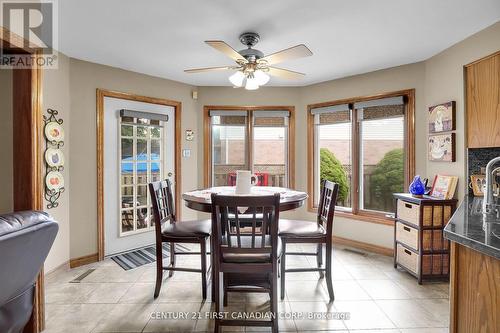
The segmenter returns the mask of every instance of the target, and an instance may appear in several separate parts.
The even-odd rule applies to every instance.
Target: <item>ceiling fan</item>
[[[223,41],[213,40],[205,41],[205,43],[233,59],[237,65],[233,66],[225,66],[190,69],[185,70],[186,73],[195,73],[226,70],[237,70],[234,74],[229,77],[229,81],[236,87],[241,87],[245,84],[245,89],[250,90],[254,90],[267,83],[270,79],[269,75],[289,79],[298,79],[304,76],[305,74],[289,70],[270,66],[286,61],[303,57],[311,56],[312,52],[303,44],[297,45],[266,56],[259,50],[252,48],[260,41],[260,37],[257,33],[247,32],[240,35],[240,42],[248,48],[237,51]]]

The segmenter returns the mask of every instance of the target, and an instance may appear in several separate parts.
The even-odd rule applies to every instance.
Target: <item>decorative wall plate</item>
[[[48,166],[58,168],[58,167],[62,167],[64,164],[64,155],[62,151],[62,150],[55,148],[48,148],[45,153],[45,160]]]
[[[46,176],[45,183],[46,181],[46,186],[48,190],[57,192],[64,188],[64,180],[63,176],[60,172],[56,171],[50,171]]]
[[[51,121],[46,124],[44,132],[47,139],[47,140],[52,141],[58,142],[64,140],[64,131],[62,127],[59,123],[55,121]]]

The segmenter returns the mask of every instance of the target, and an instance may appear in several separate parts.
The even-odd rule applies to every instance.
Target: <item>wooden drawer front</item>
[[[427,275],[447,275],[449,272],[449,254],[429,254],[423,255],[422,262],[422,274]]]
[[[398,200],[397,207],[397,217],[405,221],[415,225],[417,226],[419,225],[420,211],[420,205],[407,202],[400,200]]]
[[[397,263],[398,263],[410,270],[416,274],[418,274],[419,268],[419,259],[418,254],[415,253],[407,249],[401,245],[397,243]]]
[[[449,250],[449,241],[443,238],[443,232],[440,228],[436,230],[423,230],[422,250],[427,251],[434,250],[436,251]]]
[[[418,246],[419,232],[417,229],[407,226],[399,222],[396,222],[396,240],[403,243],[416,250],[418,250]]]
[[[434,206],[424,206],[423,211],[423,226],[432,226],[439,227],[443,226],[444,227],[447,223],[451,216],[452,207],[449,205],[440,206],[439,204]]]

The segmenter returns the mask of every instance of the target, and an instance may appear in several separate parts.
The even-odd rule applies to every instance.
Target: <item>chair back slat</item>
[[[227,196],[212,194],[212,221],[213,235],[215,243],[216,256],[229,253],[234,254],[260,254],[264,253],[269,254],[276,258],[280,195],[276,194],[271,196]],[[240,223],[244,216],[245,223]],[[262,213],[262,219],[258,214]]]
[[[268,219],[268,213],[269,213],[266,209],[266,207],[262,207],[263,215],[263,220],[261,228],[261,247],[264,247],[265,241],[265,236],[268,229],[269,220]]]
[[[256,209],[255,207],[252,207],[252,247],[255,247],[255,236],[257,224]]]
[[[318,208],[318,212],[317,219],[318,223],[324,227],[327,232],[332,230],[333,225],[333,221],[339,187],[338,184],[327,180],[323,180],[321,184],[321,193]]]
[[[162,227],[164,223],[176,223],[175,213],[175,209],[173,203],[171,184],[169,179],[163,181],[153,182],[149,184],[149,188],[150,196],[153,208],[153,215],[155,222],[155,230],[157,235],[161,234]]]
[[[239,216],[238,207],[234,207],[235,211],[236,227],[237,243],[239,248],[241,248],[241,226]]]

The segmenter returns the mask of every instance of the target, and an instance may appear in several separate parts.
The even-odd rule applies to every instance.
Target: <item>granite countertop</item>
[[[449,240],[468,247],[479,252],[496,258],[500,260],[500,220],[493,222],[483,223],[482,205],[483,197],[478,197],[466,196],[444,229],[444,237]]]

